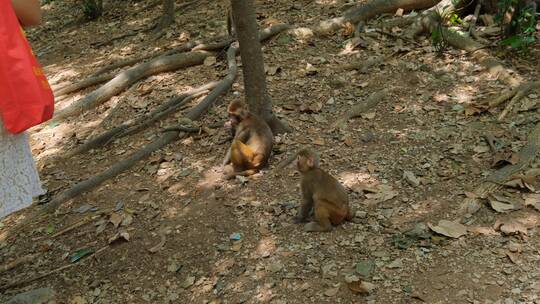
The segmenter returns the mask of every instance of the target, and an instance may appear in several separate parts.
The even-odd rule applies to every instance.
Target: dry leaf
[[[366,195],[367,198],[373,201],[373,203],[379,203],[387,201],[393,198],[398,195],[398,192],[393,190],[392,186],[381,184],[376,187],[378,192],[367,194]]]
[[[337,288],[333,288],[327,289],[324,293],[324,295],[328,297],[333,297],[338,293],[339,289],[339,287],[335,287]]]
[[[467,105],[464,110],[465,117],[466,116],[474,116],[474,115],[483,113],[488,108],[479,107],[471,105]]]
[[[429,228],[435,232],[442,235],[453,238],[458,238],[462,236],[467,234],[467,227],[457,222],[445,220],[440,220],[437,226],[431,225],[433,224],[428,223]]]
[[[517,264],[518,264],[519,259],[518,258],[519,253],[518,255],[518,253],[514,253],[514,252],[507,251],[506,254],[512,263]]]
[[[130,236],[128,232],[126,231],[121,231],[117,233],[110,238],[109,237],[108,243],[111,244],[115,242],[125,240],[125,241],[129,241],[130,240]]]
[[[349,147],[353,146],[354,142],[353,139],[350,135],[346,135],[343,140],[346,146],[347,145]]]
[[[478,234],[491,236],[500,235],[500,234],[495,231],[492,227],[473,226],[470,226],[466,228],[469,232]]]
[[[325,145],[325,142],[323,138],[318,138],[314,140],[313,139],[313,144],[321,146]]]
[[[525,201],[524,205],[533,207],[535,209],[540,212],[540,194],[529,194],[525,196]]]
[[[365,295],[369,295],[376,287],[374,284],[367,282],[359,280],[360,281],[354,281],[347,284],[349,289],[354,293],[357,294]]]
[[[522,235],[527,235],[527,228],[522,224],[514,219],[508,218],[506,219],[499,219],[495,222],[494,227],[494,229],[501,232],[506,235],[511,235],[515,234]]]
[[[109,220],[114,226],[115,228],[119,228],[118,227],[122,221],[123,220],[123,216],[121,214],[117,213],[112,213]]]

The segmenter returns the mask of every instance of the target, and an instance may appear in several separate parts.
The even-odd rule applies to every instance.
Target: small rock
[[[284,265],[279,262],[274,262],[276,263],[273,263],[268,266],[268,270],[274,273],[276,273],[282,270],[283,266]]]
[[[362,219],[367,217],[367,212],[363,211],[359,211],[361,210],[355,212],[355,217],[359,218],[363,218]]]
[[[333,297],[338,293],[339,289],[339,287],[335,287],[337,288],[333,288],[327,289],[324,293],[324,295],[328,297]]]
[[[420,181],[415,175],[413,172],[405,170],[403,173],[403,178],[412,186],[417,187],[420,185]]]
[[[387,267],[393,269],[397,268],[401,268],[403,267],[403,263],[401,258],[400,260],[399,258],[390,263]]]
[[[18,294],[9,300],[6,304],[47,304],[55,300],[56,295],[52,289],[48,288],[39,288],[22,293]]]

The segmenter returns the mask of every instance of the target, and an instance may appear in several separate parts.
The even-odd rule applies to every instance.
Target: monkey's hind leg
[[[347,213],[345,217],[345,218],[347,221],[351,221],[354,217],[354,214],[352,212],[350,207],[347,207]]]
[[[316,221],[308,222],[304,227],[305,232],[328,232],[332,230],[332,224],[330,220],[330,210],[333,206],[327,203],[318,201],[320,202],[315,202],[314,213]]]
[[[247,145],[236,139],[232,142],[231,147],[231,161],[235,167],[235,171],[242,171],[246,168],[248,168],[255,154],[251,148]]]

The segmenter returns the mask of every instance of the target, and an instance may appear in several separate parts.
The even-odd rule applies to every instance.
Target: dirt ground
[[[514,156],[527,142],[527,136],[540,120],[540,91],[532,92],[502,121],[496,121],[504,105],[477,115],[475,105],[499,96],[506,86],[490,76],[467,53],[450,48],[438,55],[427,38],[416,43],[369,30],[357,48],[350,48],[344,31],[329,37],[303,37],[287,32],[263,44],[268,84],[276,113],[292,127],[293,133],[276,136],[276,147],[268,169],[248,179],[222,181],[220,164],[227,147],[228,129],[219,129],[211,134],[197,134],[172,144],[94,190],[65,203],[55,215],[45,215],[38,204],[0,221],[0,266],[32,253],[32,260],[0,275],[0,286],[73,265],[37,280],[1,292],[0,303],[26,290],[50,286],[57,294],[58,303],[540,303],[540,211],[528,203],[540,205],[540,181],[533,176],[524,187],[506,186],[497,192],[518,209],[499,213],[487,203],[476,213],[463,219],[458,213],[459,205],[494,169],[496,158],[483,137],[492,133],[498,150]],[[146,30],[160,14],[160,8],[144,9],[151,1],[105,1],[105,15],[95,22],[79,22],[78,1],[54,1],[44,6],[46,23],[28,34],[54,88],[82,80],[100,68],[123,58],[130,58],[177,46],[189,40],[222,36],[226,30],[224,11],[229,1],[199,1],[177,13],[176,24],[155,42]],[[179,121],[182,111],[141,132],[81,155],[65,159],[63,155],[89,138],[152,109],[174,95],[223,77],[227,69],[222,51],[215,62],[150,77],[95,109],[62,123],[35,128],[31,133],[32,145],[44,186],[52,195],[111,166],[162,134],[163,128]],[[275,166],[302,145],[310,145],[321,154],[322,166],[347,186],[355,218],[327,233],[306,234],[293,220],[300,199],[299,176],[292,165],[275,175]],[[283,22],[302,27],[341,14],[346,1],[270,0],[256,2],[260,27]],[[526,56],[500,57],[520,80],[540,79],[540,49],[537,43]],[[349,120],[341,131],[329,128],[341,114],[383,88],[387,93],[377,106],[360,117]],[[244,94],[241,72],[232,89],[202,119],[203,125],[224,121],[226,104]],[[469,232],[456,239],[434,233],[426,225],[436,226],[439,220],[461,220]],[[389,56],[367,72],[345,71],[340,67],[378,57]],[[358,278],[376,287],[369,295],[353,293]],[[92,91],[91,87],[58,101],[58,110]],[[503,233],[500,223],[521,227]],[[135,35],[109,42],[113,38],[131,32]],[[405,29],[394,27],[391,32],[398,35]],[[540,168],[537,159],[528,169]],[[375,29],[379,20],[366,26]]]

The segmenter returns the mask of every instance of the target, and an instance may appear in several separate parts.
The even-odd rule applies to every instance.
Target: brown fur
[[[256,173],[267,164],[273,145],[273,134],[267,123],[260,117],[248,111],[247,105],[239,101],[232,101],[228,108],[229,117],[231,126],[234,133],[234,138],[228,153],[223,164],[231,164],[225,167],[225,174],[227,178],[232,178],[237,175],[249,176]]]
[[[308,216],[313,208],[315,221],[310,222],[305,225],[305,230],[309,232],[322,231],[332,231],[332,225],[339,225],[345,220],[352,220],[352,215],[349,206],[347,193],[345,189],[336,179],[326,172],[319,168],[319,161],[317,155],[309,150],[305,149],[298,152],[297,165],[299,171],[302,175],[301,186],[303,201],[300,207],[296,221],[299,222],[306,222]]]

